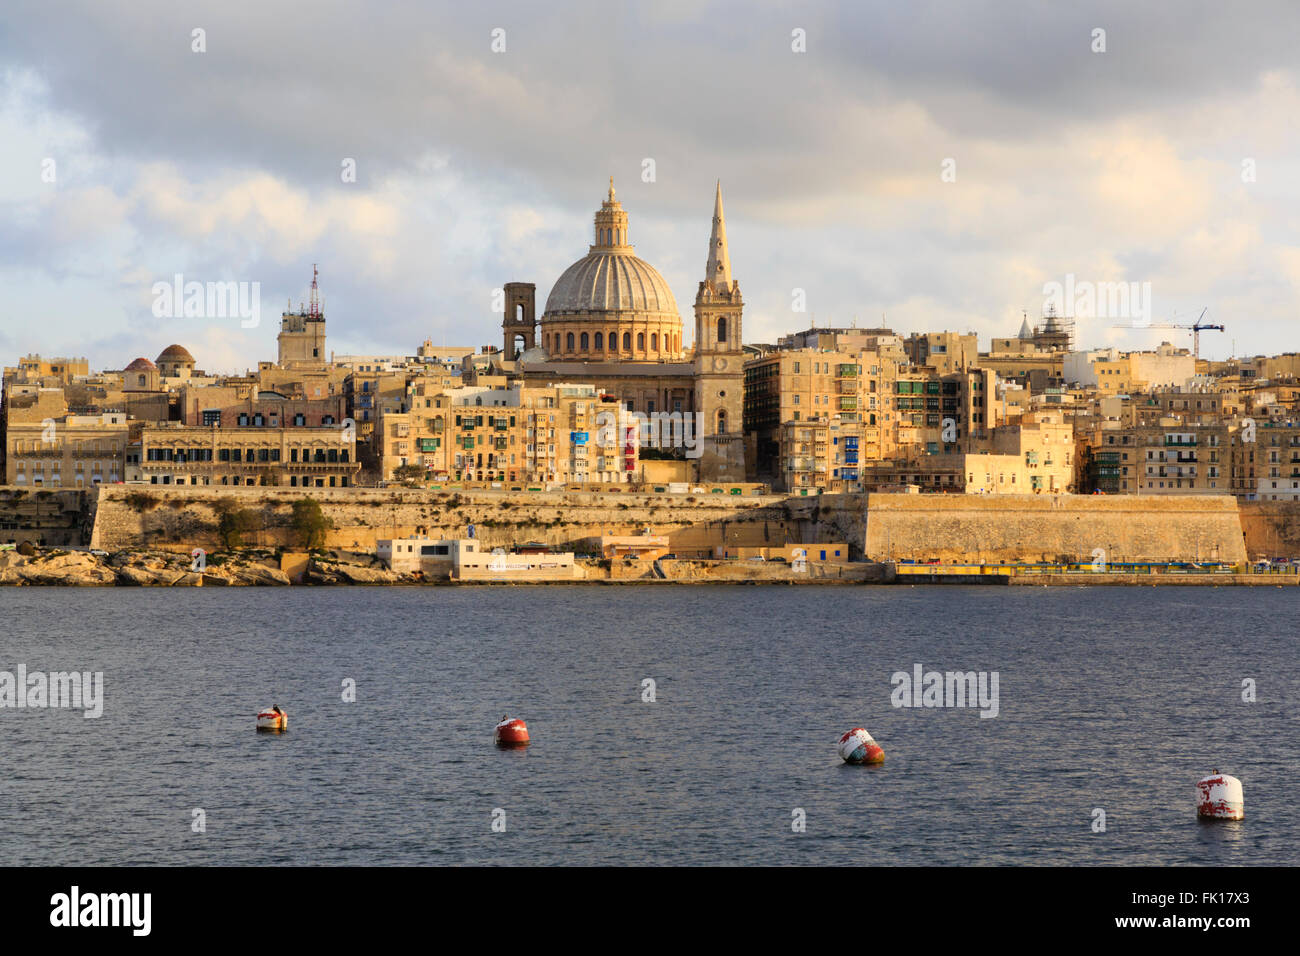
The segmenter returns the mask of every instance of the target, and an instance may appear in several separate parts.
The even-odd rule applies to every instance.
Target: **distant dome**
[[[156,370],[156,364],[143,357],[138,357],[127,366],[123,371],[149,371]]]
[[[188,350],[179,344],[171,344],[156,359],[157,364],[183,364],[194,365],[196,360]]]

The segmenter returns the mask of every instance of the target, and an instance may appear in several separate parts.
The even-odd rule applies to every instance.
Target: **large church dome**
[[[551,291],[546,304],[545,315],[563,312],[636,311],[677,314],[677,307],[671,291],[662,275],[652,266],[634,255],[612,251],[597,251],[574,263],[560,277]]]
[[[570,265],[556,282],[549,295],[541,321],[543,346],[551,358],[593,361],[651,361],[680,359],[682,354],[682,323],[672,291],[663,277],[652,265],[634,255],[633,247],[628,243],[627,215],[615,197],[612,179],[608,196],[595,216],[595,240],[587,256]]]

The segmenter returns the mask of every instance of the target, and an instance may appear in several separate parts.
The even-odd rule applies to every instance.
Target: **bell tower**
[[[732,279],[720,182],[716,190],[712,230],[705,279],[700,282],[694,307],[696,320],[694,352],[695,410],[701,417],[701,456],[699,460],[699,480],[744,481],[746,476],[743,425],[743,376],[742,323],[743,302],[738,283]]]
[[[535,300],[535,283],[510,282],[503,285],[504,299],[503,334],[504,343],[503,354],[507,361],[516,360],[523,351],[533,348],[536,344]]]

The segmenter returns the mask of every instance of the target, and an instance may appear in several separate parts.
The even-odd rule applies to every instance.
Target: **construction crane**
[[[1193,349],[1194,359],[1199,359],[1199,336],[1201,331],[1225,331],[1225,327],[1220,324],[1210,324],[1201,322],[1208,310],[1208,306],[1202,312],[1196,321],[1192,325],[1172,323],[1154,323],[1142,326],[1130,324],[1118,324],[1112,327],[1130,329],[1175,329],[1190,330],[1193,334]]]

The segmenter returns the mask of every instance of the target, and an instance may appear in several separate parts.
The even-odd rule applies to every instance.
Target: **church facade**
[[[657,269],[636,256],[629,239],[628,217],[617,197],[611,180],[608,195],[595,215],[593,240],[587,255],[566,269],[552,287],[539,323],[535,320],[535,285],[516,282],[505,284],[504,356],[514,373],[527,384],[570,383],[594,385],[601,394],[615,396],[623,409],[652,419],[661,415],[689,416],[695,427],[699,481],[744,481],[746,476],[743,431],[743,298],[731,272],[720,184],[717,189],[705,276],[698,287],[694,305],[695,335],[690,348],[683,343],[683,324],[672,290]]]

